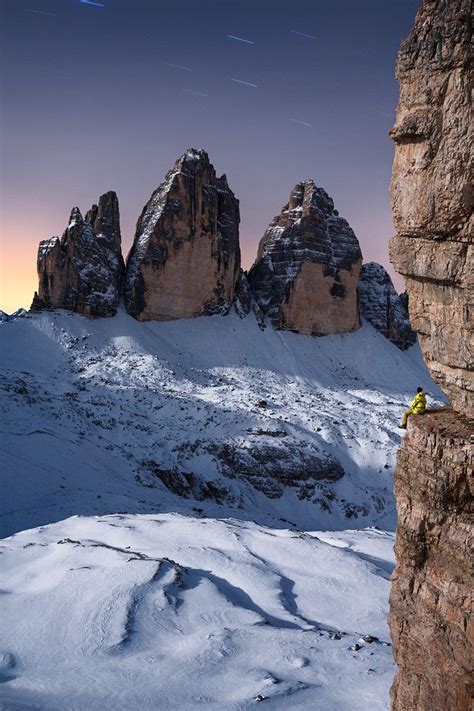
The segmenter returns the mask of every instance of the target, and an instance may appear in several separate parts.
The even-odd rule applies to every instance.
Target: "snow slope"
[[[392,475],[400,434],[397,426],[401,411],[419,383],[436,396],[440,393],[430,380],[417,346],[402,353],[367,324],[356,333],[315,338],[266,329],[263,333],[252,316],[242,320],[233,315],[160,323],[139,323],[122,311],[114,318],[93,321],[64,312],[38,314],[1,325],[1,428],[0,461],[5,496],[0,503],[0,536],[77,514],[143,513],[174,509],[184,503],[175,493],[186,495],[190,510],[198,503],[210,515],[220,516],[218,502],[232,506],[234,516],[255,518],[264,524],[284,519],[306,529],[339,529],[377,525],[383,528],[394,528]]]
[[[271,709],[359,711],[389,709],[388,691],[394,672],[386,622],[393,539],[394,517],[392,473],[400,436],[397,426],[401,410],[419,383],[435,398],[441,395],[430,380],[417,347],[401,352],[366,323],[356,334],[318,338],[260,329],[252,316],[242,320],[233,315],[164,323],[138,323],[121,311],[116,317],[93,322],[63,311],[3,323],[0,328],[1,361],[0,522],[3,539],[0,543],[0,709],[52,711],[95,709],[102,711],[211,708],[235,710],[249,708],[262,701]],[[366,633],[380,639],[365,643]]]
[[[130,709],[246,709],[263,700],[270,709],[317,709],[345,711],[388,709],[388,692],[394,669],[385,618],[392,558],[393,535],[372,529],[335,534],[303,534],[232,519],[195,518],[172,514],[75,518],[41,528],[25,531],[1,542],[3,609],[0,626],[0,703],[4,709],[124,711]],[[367,644],[361,637],[367,633],[380,639]],[[359,643],[358,652],[349,648]]]

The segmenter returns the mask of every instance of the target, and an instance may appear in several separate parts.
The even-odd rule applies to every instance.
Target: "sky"
[[[255,257],[258,243],[270,221],[287,201],[291,187],[297,182],[311,177],[333,197],[336,209],[348,220],[360,241],[365,261],[377,260],[389,270],[399,290],[403,284],[390,265],[387,252],[388,239],[394,234],[388,189],[394,148],[387,134],[393,123],[399,88],[394,75],[397,49],[412,27],[419,0],[178,0],[1,0],[1,72],[0,309],[10,312],[21,306],[29,308],[36,285],[37,242],[64,231],[72,207],[78,205],[83,213],[106,191],[115,190],[119,196],[124,254],[128,254],[140,210],[176,160],[188,147],[205,148],[219,176],[224,172],[241,205],[241,241],[243,268],[249,268]]]

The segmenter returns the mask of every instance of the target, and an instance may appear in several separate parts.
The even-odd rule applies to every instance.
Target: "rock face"
[[[257,259],[248,276],[258,305],[268,317],[275,328],[292,330],[305,334],[319,335],[355,331],[359,326],[357,299],[357,286],[362,258],[358,240],[346,220],[340,217],[332,200],[322,188],[317,188],[313,181],[309,180],[296,185],[291,192],[289,202],[269,226],[259,244]]]
[[[454,407],[474,414],[474,378],[472,374],[474,330],[474,283],[472,162],[469,155],[472,142],[471,93],[473,76],[470,46],[472,4],[470,0],[425,0],[417,16],[414,29],[406,41],[402,43],[398,57],[397,74],[400,84],[400,96],[396,122],[391,134],[396,145],[391,187],[394,220],[398,235],[391,241],[390,254],[393,264],[404,277],[410,300],[410,315],[413,328],[418,332],[421,346],[432,376],[448,394]]]
[[[100,197],[98,205],[93,205],[84,218],[77,206],[72,210],[68,226],[61,238],[56,237],[40,242],[37,261],[39,288],[35,294],[31,308],[35,311],[50,308],[61,308],[68,309],[89,317],[113,316],[117,311],[122,285],[124,266],[121,250],[121,237],[118,199],[115,192],[108,192]]]
[[[470,113],[470,89],[472,85],[472,62],[470,58],[471,2],[466,0],[425,0],[408,39],[402,44],[398,59],[400,99],[392,135],[396,145],[392,179],[393,214],[398,233],[391,243],[391,257],[396,269],[404,275],[409,297],[410,316],[431,374],[450,398],[455,410],[443,410],[409,418],[407,434],[398,455],[395,482],[398,516],[396,552],[397,564],[392,583],[389,620],[398,672],[391,692],[394,711],[467,711],[471,706],[473,692],[472,673],[472,499],[474,460],[474,379],[472,367],[473,315],[472,186],[469,158],[471,124]]]
[[[362,265],[358,289],[360,314],[383,335],[402,350],[404,350],[416,342],[416,334],[412,331],[408,315],[406,294],[398,295],[393,285],[391,278],[383,266],[374,262],[370,262]]]
[[[472,592],[474,585],[472,562],[472,516],[474,457],[473,421],[449,410],[442,410],[409,420],[409,429],[398,456],[395,487],[398,515],[396,550],[397,566],[392,580],[389,623],[399,671],[392,689],[392,701],[394,710],[469,711],[472,698],[472,641],[474,633],[472,613]]]
[[[230,189],[225,175],[218,178],[206,152],[202,150],[189,149],[177,161],[145,206],[137,224],[134,242],[128,259],[125,289],[125,301],[128,312],[139,320],[166,320],[227,312],[231,306],[240,272],[239,224],[239,203]]]
[[[258,443],[254,441],[262,437],[251,436],[236,442],[227,442],[208,446],[208,451],[215,457],[221,476],[232,479],[237,477],[245,479],[255,488],[270,498],[276,499],[284,495],[286,489],[290,486],[299,499],[310,499],[315,493],[315,482],[336,482],[344,476],[344,471],[339,462],[327,454],[323,454],[314,444],[289,437],[283,432],[273,431],[262,439],[275,441]]]
[[[249,283],[245,272],[241,270],[241,272],[235,288],[234,304],[234,308],[239,318],[244,318],[249,314],[252,303],[252,296]]]

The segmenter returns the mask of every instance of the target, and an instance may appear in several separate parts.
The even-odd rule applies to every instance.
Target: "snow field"
[[[155,709],[195,708],[244,709],[264,700],[269,709],[388,709],[388,691],[394,671],[386,624],[389,572],[393,564],[393,535],[372,529],[342,533],[346,547],[330,533],[296,533],[288,529],[271,529],[251,522],[195,518],[171,513],[156,515],[76,517],[38,529],[21,532],[1,543],[3,607],[0,629],[4,659],[8,654],[9,668],[1,671],[5,682],[0,687],[0,699],[5,708],[126,710],[132,708]],[[368,633],[380,639],[368,645],[361,637]],[[357,642],[362,648],[356,652],[349,648]]]

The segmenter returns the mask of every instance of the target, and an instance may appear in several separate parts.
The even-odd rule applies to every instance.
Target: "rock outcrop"
[[[28,312],[24,308],[20,308],[11,314],[8,314],[0,309],[0,323],[5,323],[9,322],[14,321],[20,318],[28,318],[29,316]]]
[[[389,620],[398,672],[391,692],[394,711],[466,711],[472,707],[473,686],[472,663],[472,588],[472,517],[474,454],[473,296],[472,211],[473,198],[470,159],[472,64],[470,51],[472,3],[468,0],[425,0],[416,18],[415,27],[399,51],[397,72],[400,83],[400,101],[392,136],[396,144],[391,190],[397,235],[391,242],[391,259],[398,271],[404,275],[409,297],[410,318],[431,374],[450,398],[453,408],[409,418],[407,434],[399,451],[395,479],[398,516],[396,551],[397,564],[392,583]]]
[[[121,251],[121,241],[119,207],[116,193],[111,191],[101,196],[98,205],[93,205],[84,218],[78,207],[73,208],[68,225],[61,238],[56,237],[40,242],[37,261],[39,288],[35,294],[31,309],[35,311],[51,308],[61,308],[68,309],[89,317],[99,317],[112,316],[116,313],[120,297],[124,268],[124,264]]]
[[[241,270],[235,289],[234,302],[234,308],[237,314],[240,318],[244,318],[249,314],[252,303],[252,296],[249,283],[245,272]]]
[[[360,313],[367,321],[383,335],[403,351],[416,342],[416,334],[412,331],[407,310],[407,294],[398,295],[394,287],[390,276],[383,266],[374,262],[362,264],[358,289]]]
[[[449,396],[453,407],[474,413],[474,265],[472,209],[474,200],[471,152],[472,138],[471,92],[473,83],[472,56],[470,47],[472,2],[468,0],[425,0],[417,16],[415,26],[407,40],[402,43],[398,57],[397,74],[400,84],[400,97],[395,125],[390,133],[396,145],[391,187],[394,220],[398,235],[391,241],[390,254],[394,266],[404,277],[410,300],[409,304],[412,327],[418,332],[421,346],[432,376]]]
[[[474,588],[472,561],[472,523],[474,483],[474,422],[452,411],[441,410],[410,419],[408,432],[398,456],[395,483],[398,517],[396,552],[397,566],[392,580],[389,621],[396,659],[399,670],[392,689],[393,708],[397,711],[469,711],[474,690],[472,672],[472,642],[474,635],[472,608],[472,592]]]
[[[322,188],[317,188],[313,181],[309,180],[296,185],[291,192],[289,202],[269,226],[259,244],[257,259],[249,273],[249,279],[257,304],[268,317],[275,328],[291,330],[305,334],[320,335],[353,331],[359,327],[359,320],[357,300],[357,286],[362,258],[358,240],[346,220],[340,217],[332,200]]]
[[[128,313],[140,320],[167,320],[227,312],[233,302],[236,284],[240,273],[239,223],[239,203],[230,189],[225,175],[218,178],[206,152],[202,150],[189,149],[177,161],[145,206],[137,223],[135,238],[128,260],[125,287],[125,302]]]

